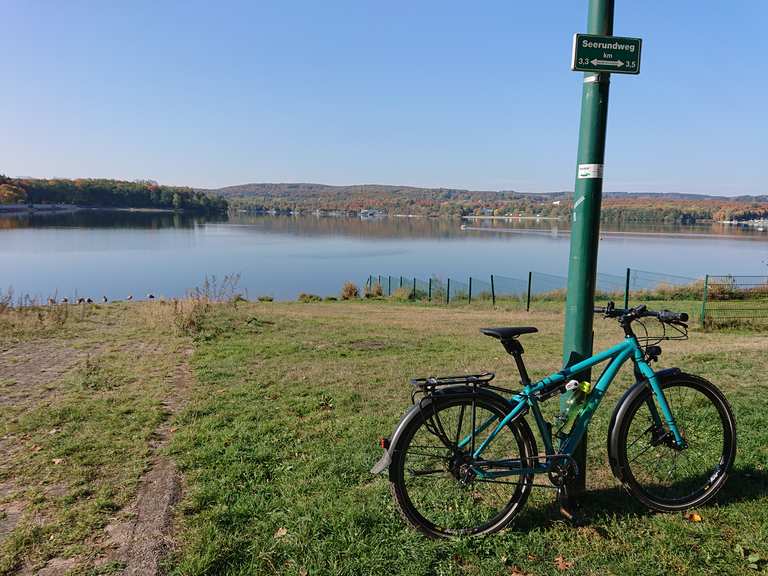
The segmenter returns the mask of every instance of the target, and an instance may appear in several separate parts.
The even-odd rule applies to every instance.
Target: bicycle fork
[[[637,381],[647,381],[653,395],[646,400],[646,404],[653,420],[654,430],[663,431],[665,425],[674,438],[675,448],[682,449],[688,446],[680,431],[676,423],[668,402],[661,387],[659,380],[653,370],[646,361],[639,349],[634,353],[635,374]],[[662,440],[660,438],[654,440]],[[660,407],[661,415],[659,412]]]

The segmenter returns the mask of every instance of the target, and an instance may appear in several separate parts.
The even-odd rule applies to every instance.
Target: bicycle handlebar
[[[593,312],[602,314],[608,318],[619,318],[623,321],[631,321],[645,317],[653,317],[664,323],[673,324],[684,323],[688,321],[689,317],[687,313],[682,312],[680,313],[667,310],[657,311],[648,310],[646,305],[642,304],[633,308],[626,309],[615,308],[614,303],[610,301],[606,307],[595,307]]]

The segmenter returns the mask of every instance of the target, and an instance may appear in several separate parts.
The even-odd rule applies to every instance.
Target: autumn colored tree
[[[8,183],[2,183],[0,186],[0,204],[21,204],[27,202],[27,194],[24,189],[16,185]]]

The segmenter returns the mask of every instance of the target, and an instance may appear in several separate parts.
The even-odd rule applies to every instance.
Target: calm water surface
[[[487,279],[490,273],[524,279],[529,270],[566,276],[570,233],[564,222],[468,223],[463,231],[458,221],[394,218],[370,221],[337,218],[246,216],[212,219],[170,214],[119,212],[80,212],[71,214],[0,217],[0,289],[14,288],[15,293],[45,298],[52,295],[120,299],[130,294],[137,298],[147,295],[179,296],[202,283],[207,275],[241,274],[240,288],[250,296],[271,295],[278,299],[293,299],[300,291],[326,295],[337,294],[345,279],[362,284],[369,274],[450,277],[465,280],[469,275]],[[599,256],[599,272],[622,275],[626,267],[691,277],[713,274],[768,274],[768,232],[717,225],[697,226],[660,226],[604,227]]]

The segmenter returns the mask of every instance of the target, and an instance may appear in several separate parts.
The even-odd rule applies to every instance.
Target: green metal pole
[[[388,296],[391,296],[391,276],[388,276]]]
[[[629,309],[629,295],[630,289],[631,269],[628,267],[626,270],[625,291],[624,294],[624,309]]]
[[[468,303],[471,304],[472,296],[472,278],[470,275],[469,280],[469,284],[468,299]]]
[[[703,327],[705,326],[706,306],[708,294],[708,282],[709,276],[708,273],[705,277],[701,310],[700,319],[701,326]]]
[[[495,306],[495,300],[496,302],[495,295],[495,291],[494,276],[495,275],[491,274],[490,279],[491,288],[492,296],[492,306],[496,307]]]
[[[413,280],[412,299],[415,300],[416,300],[416,278],[415,276]]]
[[[428,301],[431,302],[432,290],[432,279],[430,276],[428,286]]]
[[[450,278],[447,278],[447,282],[446,299],[446,304],[449,304],[450,302]]]
[[[563,344],[564,364],[570,365],[591,355],[593,335],[593,315],[599,235],[600,217],[610,77],[609,73],[584,73],[582,101],[571,234],[565,328]],[[586,434],[574,455],[579,474],[566,483],[565,489],[561,491],[561,507],[566,515],[572,515],[575,507],[574,498],[585,489],[586,448],[587,439]],[[587,33],[601,35],[613,35],[614,0],[589,0]],[[560,404],[561,411],[566,411],[570,393],[561,395]],[[590,379],[590,371],[578,375],[579,379]]]
[[[526,307],[526,311],[530,310],[531,293],[532,283],[532,271],[529,271],[528,278],[527,294]]]

